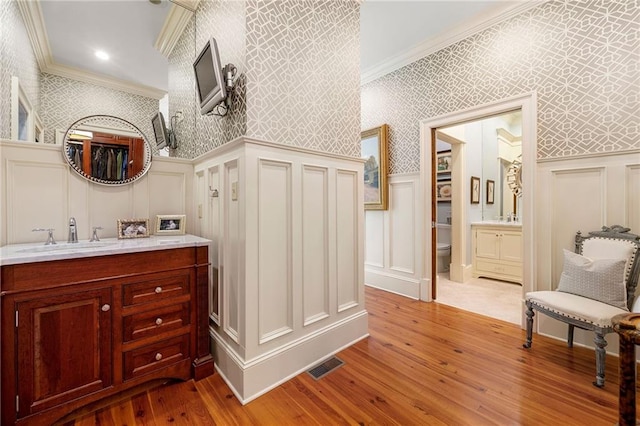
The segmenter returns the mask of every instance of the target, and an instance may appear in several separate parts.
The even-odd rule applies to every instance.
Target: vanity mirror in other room
[[[120,118],[106,115],[96,115],[83,118],[71,125],[64,135],[64,144],[63,155],[73,170],[81,176],[93,182],[106,185],[120,185],[130,183],[143,176],[151,166],[151,147],[145,135],[133,124]]]

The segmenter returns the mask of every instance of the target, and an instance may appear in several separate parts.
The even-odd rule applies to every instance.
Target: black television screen
[[[152,124],[156,142],[158,149],[162,149],[168,145],[169,145],[169,135],[162,112],[158,112],[152,119]]]
[[[200,107],[200,111],[203,115],[208,113],[218,104],[226,98],[226,88],[222,73],[222,68],[215,38],[211,38],[204,47],[193,64],[196,83],[196,90]]]

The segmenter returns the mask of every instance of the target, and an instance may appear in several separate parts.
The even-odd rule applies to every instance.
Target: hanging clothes
[[[117,154],[116,161],[117,172],[116,177],[117,180],[122,180],[123,176],[122,164],[123,162],[123,151],[124,150],[120,149]]]

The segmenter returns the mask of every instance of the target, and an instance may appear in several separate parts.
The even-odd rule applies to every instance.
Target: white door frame
[[[535,249],[536,236],[534,231],[535,217],[534,205],[535,195],[535,174],[537,150],[537,98],[536,91],[424,120],[420,122],[420,199],[419,208],[423,222],[420,248],[422,252],[420,258],[422,276],[420,282],[420,300],[432,301],[432,273],[431,262],[433,250],[431,240],[432,224],[435,220],[431,214],[432,168],[431,150],[432,140],[432,129],[458,124],[518,109],[522,110],[522,166],[523,196],[522,205],[523,255],[523,293],[533,290],[535,281]],[[467,228],[466,218],[452,212],[452,227],[461,230]],[[462,185],[456,185],[455,191],[460,191],[459,197],[466,198],[468,183],[463,180]],[[471,259],[465,259],[466,255],[460,256],[463,267],[470,266]],[[457,167],[464,167],[461,161]],[[454,241],[452,247],[457,246]]]

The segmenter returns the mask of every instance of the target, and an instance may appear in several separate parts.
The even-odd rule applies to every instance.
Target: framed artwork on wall
[[[442,181],[436,181],[436,201],[451,201],[452,193],[452,181],[450,180]]]
[[[495,196],[494,192],[495,188],[495,181],[487,179],[486,184],[486,204],[494,204]]]
[[[368,130],[361,132],[361,158],[365,159],[364,170],[364,206],[365,210],[386,210],[388,207],[388,188],[387,184],[388,164],[388,148],[387,144],[388,132],[388,125],[384,125]]]
[[[471,204],[479,204],[480,202],[480,178],[472,176],[471,179],[471,184],[470,186],[471,190],[470,195],[471,193],[470,200]]]
[[[436,169],[437,173],[450,173],[452,170],[452,158],[451,149],[446,151],[441,151],[437,153],[437,160]]]

